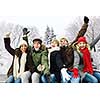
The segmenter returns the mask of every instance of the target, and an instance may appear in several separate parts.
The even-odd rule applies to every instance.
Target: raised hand
[[[86,24],[89,23],[89,18],[86,16],[84,16],[84,21]]]

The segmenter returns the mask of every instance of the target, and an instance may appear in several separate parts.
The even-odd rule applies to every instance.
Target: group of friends
[[[86,32],[88,27],[89,19],[88,17],[84,16],[84,23],[82,27],[78,33],[76,38],[75,39],[72,43],[69,43],[67,39],[64,37],[59,40],[59,41],[56,39],[52,40],[51,45],[48,49],[43,43],[42,39],[37,37],[33,39],[33,46],[30,46],[28,42],[28,34],[29,32],[27,28],[24,28],[23,31],[23,37],[18,46],[18,48],[14,49],[11,47],[10,42],[10,32],[6,33],[4,39],[4,41],[5,47],[9,53],[13,56],[13,59],[12,64],[8,71],[7,75],[8,77],[6,81],[6,83],[99,83],[100,81],[100,72],[95,68],[94,70],[94,67],[92,63],[91,53],[90,52],[92,49],[92,45],[89,45],[84,35],[85,35]]]

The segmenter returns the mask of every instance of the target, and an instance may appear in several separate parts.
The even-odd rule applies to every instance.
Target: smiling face
[[[78,44],[79,48],[82,49],[86,48],[86,43],[85,42],[81,42],[79,43]]]
[[[21,52],[24,53],[25,53],[28,47],[28,46],[24,44],[23,43],[20,47]]]
[[[60,46],[67,46],[68,45],[68,41],[64,40],[66,39],[61,39],[60,42]]]
[[[56,42],[52,42],[51,45],[52,49],[54,47],[57,47],[57,43]]]
[[[38,51],[40,49],[41,45],[39,41],[34,41],[33,46],[36,51]]]
[[[59,41],[55,39],[55,41],[54,39],[51,43],[51,48],[58,47],[59,45]]]

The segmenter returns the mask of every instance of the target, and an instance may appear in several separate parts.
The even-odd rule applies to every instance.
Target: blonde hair
[[[51,43],[55,43],[54,42],[58,45],[56,46],[59,46],[59,41],[56,39],[54,39],[54,41],[53,39]]]
[[[64,40],[67,42],[69,41],[65,38],[61,38],[60,41],[60,43],[63,39]]]
[[[80,48],[77,43],[76,48],[76,49],[80,54],[80,50],[79,50]],[[90,52],[90,46],[87,42],[86,45],[86,49],[87,47]]]

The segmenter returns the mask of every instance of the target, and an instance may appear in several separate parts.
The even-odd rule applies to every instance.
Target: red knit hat
[[[77,44],[78,43],[83,42],[87,43],[87,42],[85,37],[82,37],[78,38]]]

